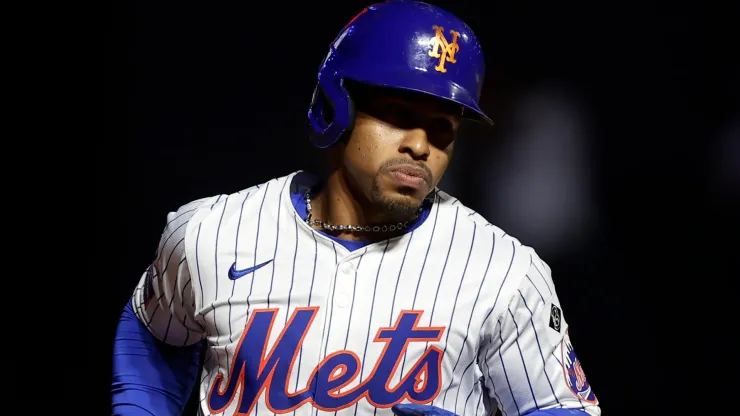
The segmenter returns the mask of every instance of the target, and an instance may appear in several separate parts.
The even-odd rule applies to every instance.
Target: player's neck
[[[361,192],[355,191],[341,170],[337,170],[329,175],[322,188],[311,197],[311,203],[313,218],[335,225],[356,225],[360,226],[373,225],[379,225],[389,221],[384,212],[371,204]],[[385,239],[391,235],[382,235],[373,233],[333,232],[332,234],[343,239],[368,241]]]

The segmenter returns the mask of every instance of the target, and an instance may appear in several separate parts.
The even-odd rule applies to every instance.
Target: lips
[[[431,181],[428,173],[425,169],[411,165],[400,165],[390,169],[389,172],[396,180],[407,186],[418,188],[425,184],[428,186]]]

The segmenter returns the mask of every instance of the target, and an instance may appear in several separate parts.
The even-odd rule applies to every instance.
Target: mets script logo
[[[228,373],[228,382],[221,373],[215,377],[208,393],[208,406],[212,414],[221,413],[236,399],[236,415],[249,415],[262,394],[269,411],[278,414],[291,412],[306,404],[324,411],[335,411],[349,407],[363,399],[376,408],[388,408],[405,400],[420,404],[431,403],[441,390],[441,363],[443,352],[435,346],[429,346],[399,382],[390,381],[401,361],[410,342],[438,342],[444,331],[445,327],[418,327],[422,311],[402,311],[392,327],[379,328],[372,342],[385,343],[383,351],[369,374],[354,387],[343,389],[359,377],[363,362],[353,351],[337,351],[324,358],[310,374],[307,384],[294,389],[290,380],[303,341],[318,311],[319,307],[302,307],[295,310],[269,351],[267,346],[278,310],[274,308],[254,310],[251,315],[238,345]]]
[[[564,367],[565,379],[566,383],[572,392],[583,401],[591,403],[596,403],[597,399],[591,387],[586,378],[585,373],[579,360],[576,355],[567,332],[563,339],[562,350],[562,362]]]
[[[440,72],[444,73],[448,70],[445,67],[445,62],[456,63],[455,54],[460,50],[457,41],[460,35],[461,34],[451,29],[449,32],[452,37],[452,41],[448,42],[444,35],[444,28],[436,25],[432,27],[435,31],[435,36],[430,40],[431,48],[429,52],[429,56],[435,58],[439,58],[439,62],[435,69]]]

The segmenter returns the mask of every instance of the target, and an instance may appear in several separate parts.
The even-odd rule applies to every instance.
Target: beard
[[[394,195],[388,195],[380,185],[379,174],[373,179],[370,196],[370,201],[379,211],[384,212],[387,217],[389,222],[394,223],[402,223],[413,219],[417,214],[424,200],[419,200],[411,196],[411,191],[407,194],[401,189],[399,193]]]

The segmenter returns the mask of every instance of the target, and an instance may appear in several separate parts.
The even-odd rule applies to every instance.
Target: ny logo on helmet
[[[430,40],[431,48],[429,52],[429,56],[435,58],[439,58],[439,62],[437,66],[435,66],[435,70],[444,73],[447,71],[445,67],[445,62],[456,63],[455,54],[460,50],[457,41],[460,35],[461,34],[451,29],[449,32],[452,36],[452,43],[448,42],[444,35],[444,28],[436,25],[432,27],[435,31],[435,36]]]

